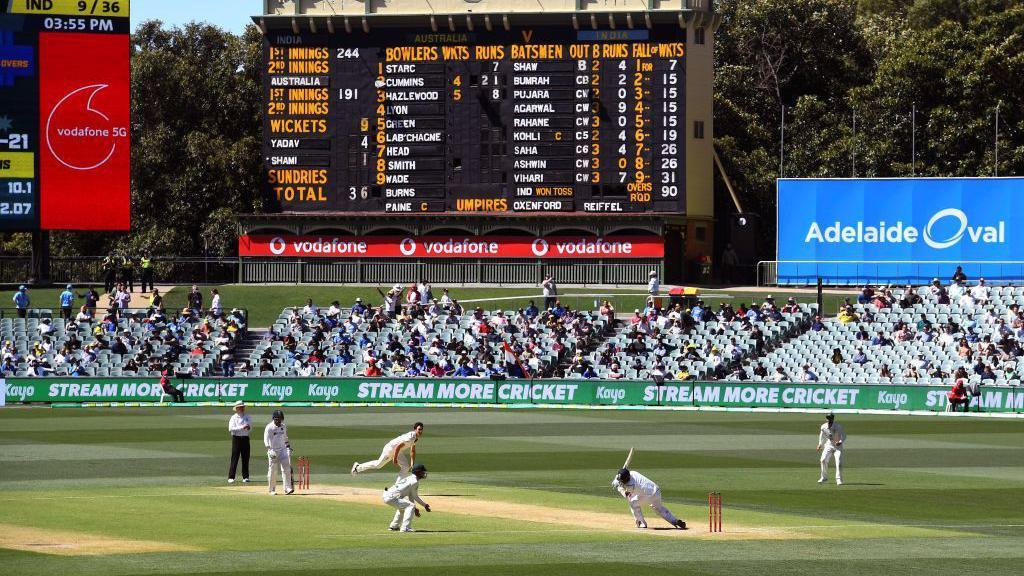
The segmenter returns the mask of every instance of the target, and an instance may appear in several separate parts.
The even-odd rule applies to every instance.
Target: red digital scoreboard
[[[0,19],[0,231],[37,230],[128,230],[130,226],[130,147],[129,0],[86,1],[72,0],[6,0]]]

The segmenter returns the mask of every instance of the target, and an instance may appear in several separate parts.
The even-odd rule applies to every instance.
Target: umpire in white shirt
[[[252,417],[245,413],[245,405],[243,401],[237,401],[234,405],[234,413],[229,420],[228,427],[232,440],[231,457],[228,478],[228,483],[234,483],[237,466],[241,457],[243,483],[249,483],[250,443],[250,433],[252,425]]]

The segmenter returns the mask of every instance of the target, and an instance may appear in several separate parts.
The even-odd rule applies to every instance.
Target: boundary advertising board
[[[177,379],[174,384],[184,392],[186,401],[231,403],[237,400],[273,403],[335,402],[340,403],[455,403],[509,405],[522,404],[544,404],[574,406],[670,406],[761,408],[793,408],[938,411],[946,410],[948,386],[898,385],[709,382],[671,382],[661,386],[644,381],[551,380],[538,381],[518,380],[494,381],[478,379],[268,378]],[[118,378],[15,378],[7,380],[6,403],[40,402],[53,403],[118,402],[158,403],[162,400],[161,387],[156,379]],[[1024,389],[1013,387],[985,387],[971,405],[987,412],[1024,413]]]

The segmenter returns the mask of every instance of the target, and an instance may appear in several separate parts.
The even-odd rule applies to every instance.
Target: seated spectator
[[[830,360],[835,365],[839,365],[844,363],[845,361],[842,355],[840,348],[834,348],[834,350]]]
[[[772,376],[771,380],[774,382],[784,382],[791,381],[789,377],[786,373],[781,366],[778,366]]]
[[[858,320],[858,317],[852,307],[846,307],[839,311],[838,318],[840,323],[845,325]]]
[[[852,359],[852,362],[856,364],[863,365],[867,363],[868,359],[862,347],[858,347],[857,350]]]
[[[903,376],[908,379],[918,379],[922,377],[917,367],[913,365],[909,365],[903,372]]]
[[[880,367],[879,374],[880,378],[891,379],[893,376],[891,370],[887,364],[882,364],[881,369]]]
[[[986,284],[984,278],[979,278],[978,284],[970,289],[970,294],[979,305],[988,305],[990,298],[990,289]]]
[[[760,361],[754,368],[753,371],[754,375],[762,379],[768,377],[768,372],[767,370]]]
[[[369,377],[379,377],[383,375],[381,371],[376,364],[376,359],[369,359],[367,368],[364,371],[364,376]]]
[[[869,285],[865,285],[861,291],[857,298],[858,303],[864,305],[871,303],[874,298],[874,291]]]
[[[887,346],[893,346],[893,341],[887,337],[879,330],[871,341],[871,345],[874,346],[884,347]]]
[[[178,403],[184,402],[184,393],[173,385],[172,385],[166,373],[162,375],[161,374],[160,383],[163,392],[171,396],[173,402]]]
[[[808,364],[804,364],[802,368],[803,371],[801,381],[804,382],[817,382],[819,379],[816,373],[813,372]]]
[[[901,308],[910,308],[922,303],[923,301],[921,297],[911,285],[907,285],[902,298],[900,299],[899,304]]]
[[[818,332],[823,331],[827,331],[827,330],[822,320],[820,315],[815,315],[812,323],[810,329],[813,331]]]
[[[955,412],[958,405],[963,407],[963,411],[967,413],[969,406],[969,401],[965,384],[963,379],[957,379],[953,386],[951,391],[947,393],[947,398],[952,411]]]

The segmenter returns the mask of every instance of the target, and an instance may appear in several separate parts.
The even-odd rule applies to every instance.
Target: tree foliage
[[[717,4],[725,19],[716,38],[715,143],[748,208],[763,215],[764,259],[773,259],[775,179],[780,175],[780,129],[782,106],[786,106],[785,177],[989,176],[995,173],[995,108],[1000,107],[999,175],[1018,175],[1024,172],[1024,19],[1024,6],[1013,0],[725,0]]]

